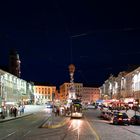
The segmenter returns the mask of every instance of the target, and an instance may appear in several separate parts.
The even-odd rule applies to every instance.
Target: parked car
[[[102,111],[100,115],[101,116],[99,117],[104,119],[105,117],[105,113],[107,112],[103,111]]]
[[[130,120],[127,114],[125,113],[120,113],[116,114],[113,118],[113,124],[117,125],[118,124],[123,124],[126,125],[124,124],[130,125]]]
[[[131,116],[130,123],[135,125],[136,124],[140,125],[140,115],[134,115],[132,118]]]
[[[106,119],[110,121],[112,118],[113,117],[113,113],[111,112],[107,112]]]
[[[95,105],[89,105],[91,104],[87,105],[87,109],[95,109],[96,108]]]
[[[118,111],[114,111],[113,114],[113,116],[116,116],[120,113],[122,113]]]
[[[111,119],[113,115],[113,113],[109,111],[102,111],[100,117],[106,120],[111,120]]]

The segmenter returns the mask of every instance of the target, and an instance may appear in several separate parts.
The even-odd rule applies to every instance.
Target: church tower
[[[13,50],[11,50],[9,56],[9,72],[14,75],[18,77],[20,77],[21,72],[20,69],[20,62],[21,64],[19,57],[19,53],[18,55],[17,51]]]

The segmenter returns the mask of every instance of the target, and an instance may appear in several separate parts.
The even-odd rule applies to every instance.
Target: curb
[[[42,128],[58,128],[63,126],[68,123],[69,119],[67,118],[64,119],[64,120],[59,123],[55,125],[51,125],[45,124],[40,127]]]
[[[32,113],[28,114],[22,116],[18,116],[14,118],[15,117],[12,118],[0,120],[0,123],[4,123],[5,122],[14,120],[18,119],[32,115],[34,114]]]

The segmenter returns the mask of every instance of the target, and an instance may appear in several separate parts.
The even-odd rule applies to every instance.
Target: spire
[[[20,72],[21,74],[20,69],[20,62],[21,64],[19,57],[19,55],[15,49],[11,49],[9,55],[9,72],[14,75],[18,77],[20,77]]]

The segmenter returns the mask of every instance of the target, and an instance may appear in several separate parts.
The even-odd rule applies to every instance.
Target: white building
[[[26,88],[27,83],[26,81],[15,76],[7,72],[0,69],[0,106],[4,106],[10,104],[18,104],[22,103],[26,101],[26,98],[28,101],[29,95],[27,95]]]

